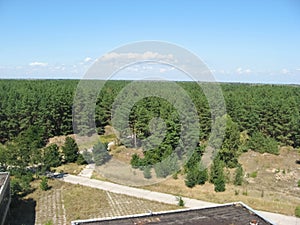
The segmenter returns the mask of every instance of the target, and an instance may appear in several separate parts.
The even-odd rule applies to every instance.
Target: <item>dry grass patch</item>
[[[295,209],[297,205],[300,205],[300,189],[297,185],[297,182],[300,178],[300,165],[295,164],[295,160],[299,158],[299,152],[290,148],[281,148],[280,155],[262,154],[256,152],[250,151],[242,155],[239,160],[248,176],[245,180],[246,181],[242,186],[226,185],[226,191],[219,193],[214,192],[214,187],[212,184],[208,183],[202,186],[197,186],[191,189],[185,186],[184,180],[184,176],[178,176],[177,181],[171,178],[160,183],[145,187],[145,189],[193,198],[206,201],[218,203],[224,203],[229,202],[242,201],[255,209],[291,215],[295,215]],[[254,171],[256,175],[250,176]]]
[[[133,197],[108,192],[79,185],[75,185],[52,179],[48,181],[50,188],[48,191],[43,191],[39,188],[40,180],[32,181],[33,192],[25,197],[23,201],[14,208],[11,225],[28,224],[44,225],[48,222],[57,225],[61,225],[70,224],[72,220],[119,216],[140,213],[145,213],[149,211],[162,211],[175,209],[179,206],[165,204],[157,202],[140,199]]]
[[[54,171],[56,172],[62,172],[74,175],[78,175],[85,167],[85,165],[79,165],[75,163],[67,163],[69,164],[64,164],[58,167],[52,169],[56,170]]]

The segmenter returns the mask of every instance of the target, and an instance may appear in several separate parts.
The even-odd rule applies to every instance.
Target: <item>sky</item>
[[[148,40],[156,40],[172,43],[188,50],[197,55],[207,66],[212,72],[217,81],[226,82],[281,83],[300,84],[300,0],[246,0],[242,1],[232,0],[212,0],[162,1],[72,0],[45,0],[41,1],[25,0],[0,0],[0,78],[51,78],[56,79],[68,78],[81,79],[96,59],[121,46],[131,43]],[[176,75],[170,72],[168,76],[176,80]],[[158,67],[157,71],[166,71]]]

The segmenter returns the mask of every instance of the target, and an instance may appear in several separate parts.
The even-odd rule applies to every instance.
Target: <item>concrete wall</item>
[[[5,178],[4,182],[0,188],[0,225],[4,225],[9,208],[11,200],[10,189],[10,180],[9,173],[0,173],[0,177],[4,177]]]

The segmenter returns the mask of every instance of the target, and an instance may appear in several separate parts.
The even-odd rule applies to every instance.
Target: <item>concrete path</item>
[[[79,173],[79,177],[80,176],[88,178],[91,178],[94,170],[95,168],[95,164],[89,164]]]
[[[169,204],[178,204],[177,196],[141,189],[117,184],[109,182],[102,181],[79,176],[69,175],[65,175],[62,179],[63,181],[74,184],[78,184],[107,191],[114,192],[112,193],[122,194],[139,198],[147,199],[148,200],[161,202]],[[185,206],[191,208],[195,207],[210,206],[216,205],[218,204],[187,198],[183,197],[184,203],[185,201]]]
[[[140,198],[146,199],[148,200],[161,202],[169,204],[177,204],[178,202],[176,196],[168,194],[151,191],[132,187],[130,187],[113,183],[92,179],[86,177],[70,175],[66,175],[60,180],[70,183],[74,184],[78,184],[111,192],[135,197]],[[267,212],[257,211],[257,213],[263,216],[278,225],[300,225],[300,218]],[[189,198],[183,197],[184,202],[186,207],[192,208],[196,208],[210,206],[218,205],[218,204]]]

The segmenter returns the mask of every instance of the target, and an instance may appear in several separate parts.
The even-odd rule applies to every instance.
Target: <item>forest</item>
[[[300,148],[300,90],[299,86],[227,83],[220,83],[226,105],[226,112],[222,110],[212,117],[208,101],[196,82],[176,82],[177,86],[181,87],[195,106],[200,125],[197,145],[194,152],[184,167],[186,174],[186,184],[191,187],[209,179],[214,183],[219,183],[222,191],[222,179],[217,178],[221,168],[225,167],[241,169],[237,159],[241,152],[251,149],[262,153],[267,152],[278,154],[278,145]],[[167,97],[149,96],[135,101],[135,97],[128,94],[128,99],[134,103],[126,105],[122,115],[129,125],[129,131],[121,121],[112,121],[112,114],[117,113],[118,95],[123,88],[130,84],[130,81],[107,81],[96,99],[95,114],[95,122],[98,135],[103,134],[105,125],[112,125],[112,122],[118,126],[121,139],[124,144],[131,147],[147,149],[142,158],[134,154],[131,161],[132,167],[148,169],[152,166],[163,167],[162,161],[173,154],[172,159],[181,157],[181,152],[185,151],[181,138],[188,142],[193,137],[189,135],[180,133],[183,128],[189,125],[191,116],[189,111],[178,112],[174,104],[174,89],[165,82],[147,81],[139,83],[141,90],[148,87],[150,82],[152,89],[163,90]],[[74,104],[73,100],[77,90],[78,80],[0,80],[0,93],[1,97],[0,108],[0,151],[14,145],[14,155],[20,154],[18,165],[33,163],[34,155],[33,149],[40,149],[44,147],[50,137],[69,134],[73,134],[72,113]],[[212,124],[226,122],[225,138],[221,145],[208,176],[206,168],[199,171],[201,156],[210,135]],[[179,168],[171,159],[170,167],[157,169],[158,176],[167,176]],[[153,129],[158,130],[167,130],[163,138],[151,134]],[[0,153],[0,167],[6,165],[4,154]],[[88,129],[85,124],[76,124],[75,129]],[[216,143],[218,138],[218,134],[211,134]],[[163,122],[159,120],[151,124],[152,118],[160,118]],[[125,139],[129,135],[133,135],[135,139]],[[83,116],[87,113],[82,109]]]

